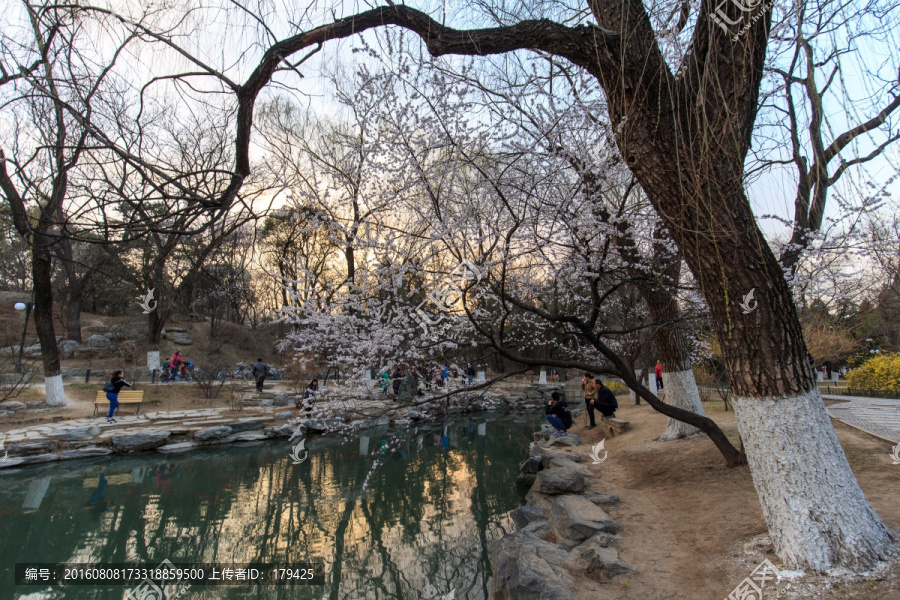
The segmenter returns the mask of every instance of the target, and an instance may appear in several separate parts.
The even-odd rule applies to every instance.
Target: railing
[[[825,385],[820,385],[819,388],[822,393],[829,395],[839,395],[863,397],[868,397],[886,399],[896,399],[900,400],[900,393],[888,390],[867,389]]]

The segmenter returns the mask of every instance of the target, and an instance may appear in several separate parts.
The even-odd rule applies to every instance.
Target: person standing
[[[472,363],[467,363],[466,372],[467,377],[468,381],[468,386],[472,387],[474,381],[475,373],[475,368],[470,364]]]
[[[444,365],[442,372],[442,385],[445,389],[448,388],[448,382],[450,375],[450,369],[448,365]]]
[[[559,436],[566,435],[573,422],[571,412],[566,402],[561,397],[559,392],[554,391],[548,404],[545,408],[545,413],[549,422],[556,430],[553,436]]]
[[[106,396],[110,403],[110,407],[107,417],[107,423],[116,423],[113,417],[119,405],[118,399],[118,395],[122,387],[133,387],[123,377],[123,370],[115,370],[112,374],[111,380],[105,384],[104,389]]]
[[[255,379],[257,392],[261,394],[263,391],[264,381],[269,372],[269,365],[263,362],[262,358],[258,358],[256,363],[251,369],[251,373]]]
[[[581,383],[582,393],[585,400],[586,409],[589,419],[589,425],[586,429],[590,430],[596,427],[594,412],[594,404],[598,393],[598,389],[592,374],[588,372],[585,372]]]
[[[659,360],[658,359],[655,369],[656,382],[657,390],[661,391],[661,390],[665,389],[663,387],[662,368]]]
[[[176,381],[179,377],[179,373],[182,369],[185,363],[184,358],[180,355],[180,351],[176,350],[172,356],[169,362],[171,369],[171,379]]]

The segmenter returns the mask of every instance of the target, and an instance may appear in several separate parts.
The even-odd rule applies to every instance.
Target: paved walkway
[[[846,424],[864,431],[894,444],[900,444],[900,400],[883,399],[849,396],[823,395],[823,399],[846,401],[827,408],[830,416]]]

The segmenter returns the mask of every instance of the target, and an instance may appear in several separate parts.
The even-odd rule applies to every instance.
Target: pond
[[[173,563],[263,563],[294,564],[321,560],[325,574],[323,585],[273,585],[193,586],[180,593],[185,600],[253,598],[270,599],[487,599],[490,573],[489,543],[514,528],[505,513],[522,504],[524,491],[513,483],[539,417],[490,415],[476,420],[454,419],[446,425],[422,425],[407,432],[382,429],[352,438],[317,438],[306,443],[305,460],[295,465],[287,440],[171,455],[154,453],[57,464],[0,475],[0,558],[7,567],[0,575],[1,598],[86,600],[125,599],[141,580],[119,585],[15,585],[11,567],[16,563],[141,563],[152,568],[167,559]],[[157,600],[157,596],[132,594],[139,600]]]

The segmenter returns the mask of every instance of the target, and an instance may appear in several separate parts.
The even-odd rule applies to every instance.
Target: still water
[[[497,416],[424,426],[406,433],[378,429],[352,438],[321,438],[308,441],[306,460],[294,465],[287,440],[169,455],[156,453],[54,464],[0,476],[0,599],[39,600],[123,600],[140,581],[120,586],[15,586],[12,572],[15,562],[142,563],[152,567],[167,559],[174,563],[301,563],[312,559],[324,561],[325,584],[316,586],[241,585],[237,587],[192,586],[179,597],[185,600],[240,599],[430,599],[435,598],[486,599],[490,574],[489,543],[513,528],[505,513],[522,504],[524,491],[513,484],[519,462],[526,454],[536,417],[513,420]],[[158,600],[148,592],[140,600]]]

